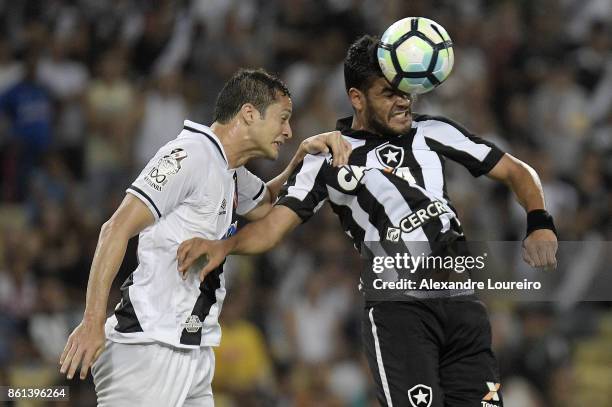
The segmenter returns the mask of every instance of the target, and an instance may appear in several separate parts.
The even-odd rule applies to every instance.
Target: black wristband
[[[544,209],[536,209],[528,212],[527,217],[527,226],[526,237],[530,235],[534,231],[540,229],[548,229],[552,231],[557,235],[552,216]]]

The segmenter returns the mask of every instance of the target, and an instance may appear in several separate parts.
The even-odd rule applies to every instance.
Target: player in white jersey
[[[327,133],[304,140],[285,171],[266,184],[242,166],[250,159],[258,157],[276,159],[281,145],[292,136],[289,121],[292,109],[289,91],[281,81],[261,70],[241,70],[226,83],[216,102],[213,124],[209,127],[187,120],[179,136],[161,148],[127,190],[126,197],[111,218],[103,225],[90,273],[83,321],[70,336],[60,360],[61,370],[70,380],[81,364],[80,378],[84,379],[91,366],[99,406],[213,406],[211,383],[214,370],[214,356],[211,347],[219,345],[221,334],[218,318],[225,295],[223,264],[201,282],[196,272],[182,279],[173,270],[177,270],[176,252],[180,243],[190,238],[224,239],[236,230],[235,214],[239,214],[252,221],[267,215],[281,186],[306,154],[333,151],[337,165],[345,165],[351,148],[338,133]],[[139,233],[138,255],[139,265],[122,286],[122,299],[105,323],[109,290],[125,254],[128,240]]]

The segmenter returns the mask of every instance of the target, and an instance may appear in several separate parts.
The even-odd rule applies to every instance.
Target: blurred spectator
[[[316,273],[310,275],[305,283],[305,292],[302,298],[296,301],[292,309],[288,310],[287,317],[287,331],[294,346],[292,354],[301,362],[313,365],[329,361],[339,345],[339,329],[342,316],[341,310],[336,307],[334,296],[329,293],[330,288],[329,281],[323,273]]]
[[[251,299],[248,284],[237,287],[231,295],[233,299],[224,307],[222,320],[223,342],[221,346],[215,350],[216,365],[214,387],[216,392],[234,394],[242,404],[255,397],[269,397],[273,392],[273,384],[271,380],[272,368],[272,362],[266,349],[264,337],[257,326],[247,320],[246,315]]]
[[[41,83],[47,87],[53,96],[57,107],[55,124],[56,132],[56,144],[58,149],[70,157],[69,165],[75,175],[83,177],[83,151],[85,130],[84,103],[84,97],[89,81],[89,73],[86,66],[78,60],[69,58],[69,41],[56,36],[52,41],[49,54],[42,58],[38,70],[38,77]]]
[[[27,180],[33,169],[37,166],[42,155],[48,149],[52,142],[53,130],[53,111],[52,102],[49,92],[37,81],[38,55],[31,50],[26,54],[23,78],[13,86],[9,86],[0,96],[0,112],[7,116],[10,122],[10,137],[2,150],[2,200],[22,202],[25,198]]]
[[[61,354],[72,328],[78,321],[80,310],[71,309],[64,286],[61,281],[53,278],[48,278],[41,281],[39,289],[38,301],[36,305],[36,310],[32,315],[29,322],[29,332],[34,344],[38,351],[47,363],[54,364],[58,361],[57,355]]]
[[[175,72],[170,72],[155,79],[154,87],[146,92],[144,96],[144,110],[136,143],[135,152],[136,168],[143,168],[146,164],[155,154],[159,148],[172,139],[181,131],[184,120],[189,117],[187,104],[181,93],[182,89],[181,76]]]
[[[127,77],[125,54],[119,49],[114,49],[103,54],[99,61],[99,70],[87,92],[88,133],[86,151],[86,165],[90,183],[90,189],[93,193],[92,202],[100,202],[110,189],[129,181],[125,179],[129,171],[133,139],[141,107],[137,90]]]
[[[18,60],[14,59],[12,54],[13,52],[9,42],[4,38],[0,38],[0,95],[9,87],[20,80],[23,74],[23,66]]]
[[[3,251],[4,265],[0,278],[0,306],[6,314],[18,319],[26,320],[34,308],[36,300],[38,284],[33,271],[33,264],[38,254],[39,248],[38,242],[34,239],[31,230],[4,229]]]
[[[535,93],[532,100],[532,114],[531,119],[534,124],[534,129],[541,141],[541,146],[549,151],[557,159],[553,162],[555,170],[564,174],[571,172],[573,159],[579,155],[584,138],[590,124],[586,113],[587,103],[585,92],[574,81],[573,68],[564,61],[553,61],[548,74],[548,80],[542,83]]]

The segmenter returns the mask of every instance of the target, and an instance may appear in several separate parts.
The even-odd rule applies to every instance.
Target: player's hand
[[[309,154],[329,153],[331,149],[333,157],[333,166],[338,167],[348,164],[348,160],[352,150],[351,144],[343,138],[342,134],[338,131],[333,131],[309,137],[301,143],[300,148]]]
[[[208,262],[199,272],[200,281],[204,281],[205,276],[219,266],[223,261],[230,251],[229,245],[227,240],[215,241],[206,240],[201,238],[192,238],[181,243],[177,251],[178,270],[184,281],[187,277],[187,272],[200,256],[206,256]]]
[[[60,370],[61,374],[66,374],[68,379],[72,379],[80,363],[81,367],[80,374],[80,379],[83,380],[87,377],[88,370],[105,348],[105,342],[104,323],[95,323],[82,321],[75,329],[69,337],[66,345],[63,351],[59,362],[61,366]]]
[[[553,231],[546,229],[539,229],[532,232],[523,242],[523,258],[526,263],[533,267],[549,269],[555,269],[557,265],[556,255],[558,247],[557,238]]]

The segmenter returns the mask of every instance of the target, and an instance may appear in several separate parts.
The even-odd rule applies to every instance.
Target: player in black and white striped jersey
[[[183,272],[201,255],[208,254],[209,263],[200,273],[205,275],[224,259],[227,254],[257,254],[271,249],[291,230],[308,219],[328,200],[343,226],[359,248],[361,243],[390,241],[421,242],[431,245],[436,242],[463,239],[463,232],[446,190],[445,160],[450,159],[464,166],[475,176],[484,175],[508,184],[527,213],[527,236],[524,241],[526,261],[535,267],[556,266],[556,236],[552,219],[545,210],[544,196],[537,174],[526,164],[503,152],[494,145],[471,134],[449,119],[412,114],[412,97],[395,90],[384,78],[375,57],[376,39],[365,35],[350,47],[344,66],[347,92],[355,112],[353,117],[339,120],[337,127],[354,148],[347,167],[331,169],[325,156],[309,156],[294,172],[282,190],[276,206],[266,217],[248,225],[234,237],[221,242],[192,239],[181,244],[178,251],[179,271]],[[490,328],[486,311],[482,304],[469,293],[455,297],[421,298],[412,295],[404,301],[367,301],[363,316],[363,339],[380,403],[386,406],[434,407],[501,406],[500,381],[496,361],[492,353]]]

